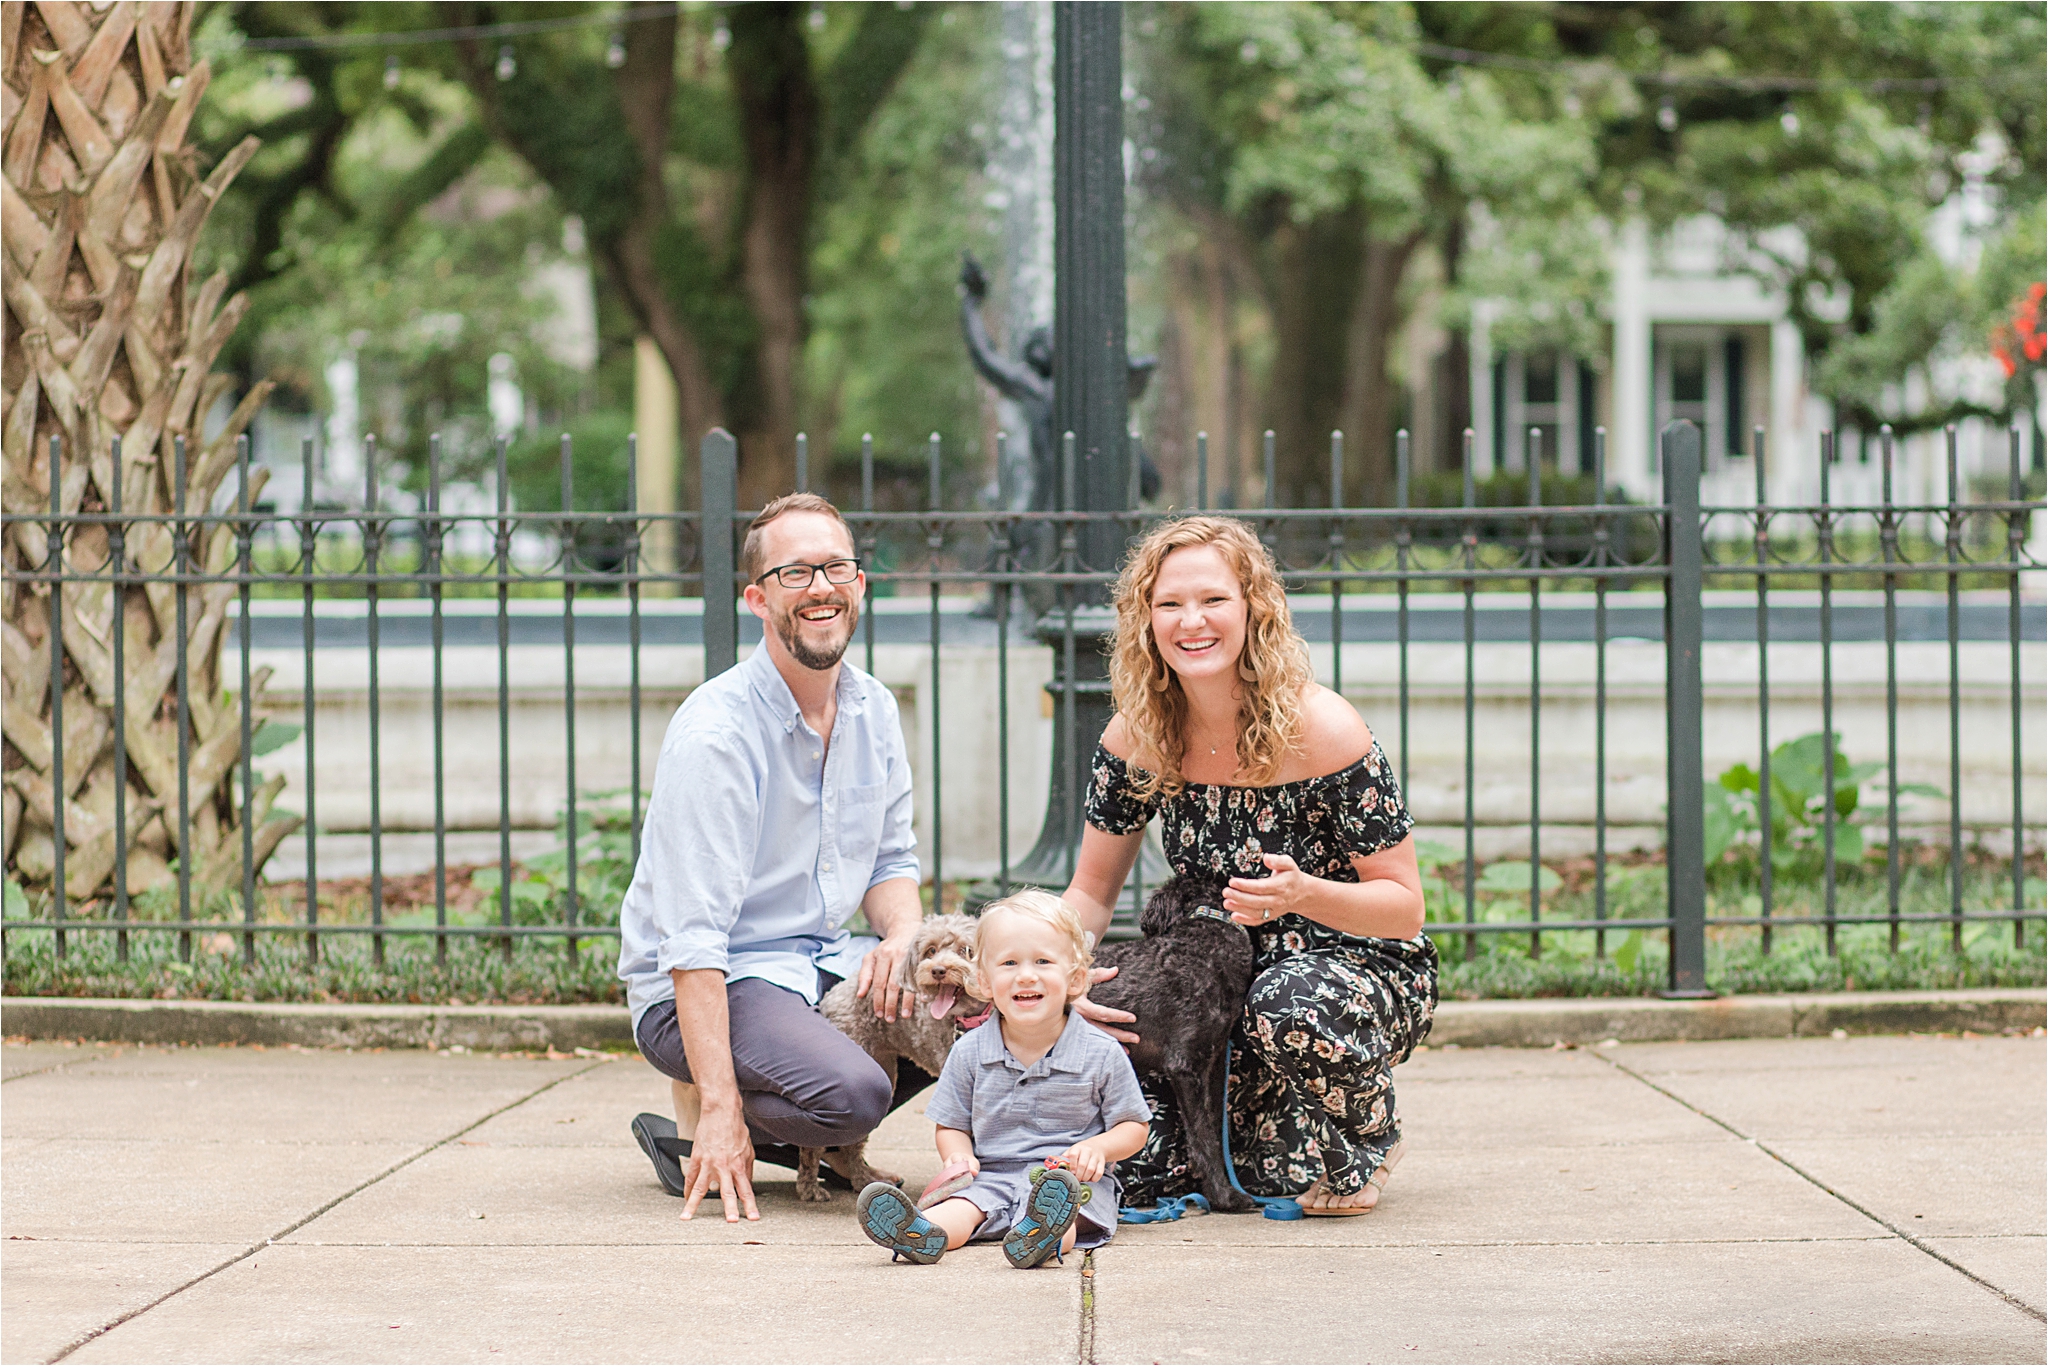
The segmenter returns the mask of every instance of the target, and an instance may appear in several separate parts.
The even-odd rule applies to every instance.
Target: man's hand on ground
[[[705,1108],[700,1119],[688,1171],[686,1201],[681,1218],[690,1221],[703,1197],[715,1187],[721,1194],[726,1222],[737,1222],[743,1212],[746,1219],[756,1222],[760,1217],[751,1183],[754,1153],[742,1110],[735,1104],[731,1107]]]
[[[1137,1019],[1133,1013],[1096,1004],[1084,994],[1073,1001],[1072,1008],[1087,1021],[1121,1043],[1129,1045],[1140,1041],[1140,1035],[1118,1026],[1132,1024]],[[1091,968],[1089,976],[1090,987],[1117,975],[1117,968]]]
[[[856,994],[863,998],[871,998],[878,1018],[887,1018],[894,1014],[907,1019],[915,1010],[915,993],[903,990],[904,967],[910,956],[913,934],[905,933],[884,939],[863,959],[856,985]]]

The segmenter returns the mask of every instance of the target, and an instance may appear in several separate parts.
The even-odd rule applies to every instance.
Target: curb
[[[11,1038],[88,1040],[144,1044],[300,1046],[310,1048],[444,1048],[459,1046],[477,1051],[634,1050],[630,1016],[623,1006],[466,1006],[311,1004],[10,997],[0,1000],[0,1031]]]
[[[482,1051],[635,1051],[629,1015],[622,1006],[491,1006],[333,1005],[9,997],[0,1001],[0,1033],[16,1038],[95,1040],[145,1044],[298,1046],[320,1048],[466,1048]],[[1582,998],[1441,1003],[1427,1042],[1433,1047],[1593,1045],[1609,1039],[1627,1042],[1680,1041],[1888,1034],[2029,1031],[2048,1025],[2048,993],[2036,988],[1881,992],[1736,997],[1683,1001],[1646,998]]]
[[[1854,1035],[2028,1031],[2048,1025],[2048,993],[2038,988],[1733,996],[1704,1000],[1668,1000],[1649,998],[1594,998],[1453,1002],[1440,1004],[1427,1043],[1433,1047],[1593,1045],[1612,1038],[1623,1042],[1684,1041],[1829,1036],[1838,1031]]]

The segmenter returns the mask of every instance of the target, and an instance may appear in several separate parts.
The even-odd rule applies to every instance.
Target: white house
[[[1757,500],[1753,430],[1766,434],[1766,500],[1776,503],[1814,503],[1820,499],[1820,437],[1833,426],[1832,405],[1808,388],[1807,359],[1799,329],[1788,319],[1785,300],[1751,274],[1730,271],[1730,236],[1718,220],[1701,216],[1654,237],[1637,220],[1616,233],[1604,320],[1610,327],[1605,355],[1511,354],[1493,349],[1489,328],[1498,311],[1476,306],[1470,334],[1469,373],[1476,473],[1526,469],[1531,429],[1539,430],[1544,463],[1590,474],[1595,427],[1606,428],[1606,481],[1636,501],[1659,501],[1661,485],[1655,434],[1673,419],[1688,418],[1704,429],[1703,503],[1729,505]],[[1948,498],[1944,436],[1936,431],[1897,442],[1892,496],[1902,503],[1940,503]],[[1883,497],[1879,435],[1845,430],[1828,482],[1834,503],[1875,503]],[[2007,469],[2007,435],[1988,423],[1969,421],[1958,432],[1960,482]],[[1942,391],[1995,401],[2002,375],[1989,356],[1937,363],[1932,383]],[[1965,229],[1935,237],[1959,257],[1974,248],[1973,236]],[[1927,399],[1930,383],[1916,375],[1900,396],[1909,410]],[[1816,300],[1821,316],[1842,316],[1847,300]],[[2041,459],[2032,432],[2023,436],[2027,463]]]

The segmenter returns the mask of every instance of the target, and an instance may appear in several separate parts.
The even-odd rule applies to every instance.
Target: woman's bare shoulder
[[[1133,751],[1133,743],[1121,712],[1113,715],[1104,731],[1100,742],[1103,748],[1119,759],[1129,762]]]
[[[1300,749],[1305,756],[1313,756],[1312,765],[1319,773],[1341,771],[1366,756],[1373,743],[1372,732],[1354,706],[1337,693],[1318,684],[1311,684],[1304,694],[1303,727]]]

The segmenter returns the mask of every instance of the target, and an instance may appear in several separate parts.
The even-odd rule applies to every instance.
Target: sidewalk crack
[[[1080,1273],[1081,1281],[1079,1330],[1077,1348],[1077,1360],[1080,1366],[1095,1366],[1095,1267],[1094,1248],[1084,1251]]]
[[[44,1076],[81,1063],[100,1060],[105,1054],[95,1051],[81,1058],[66,1058],[60,1059],[40,1068],[18,1072],[0,1079],[0,1084],[8,1084],[31,1077]]]
[[[47,1361],[51,1365],[63,1361],[85,1345],[117,1327],[140,1316],[301,1229],[367,1189],[496,1118],[524,1104],[567,1081],[606,1065],[608,1057],[559,1076],[487,1113],[459,1129],[396,1162],[276,1232],[139,1307],[118,1316],[75,1339]]]
[[[1670,1099],[1760,1151],[1818,1189],[1886,1230],[1894,1236],[1981,1286],[2038,1321],[2048,1322],[2048,1313],[1991,1282],[1916,1236],[1838,1190],[1772,1148],[1760,1138],[1746,1133],[1604,1052],[1590,1050],[1592,1056]]]

